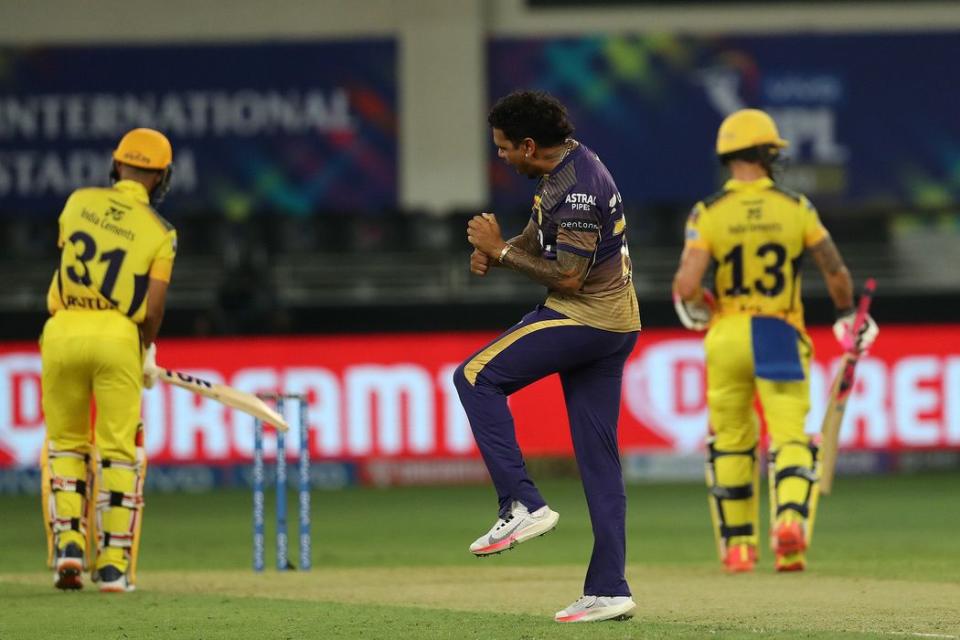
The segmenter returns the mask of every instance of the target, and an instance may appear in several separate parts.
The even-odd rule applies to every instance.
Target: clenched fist
[[[502,238],[501,230],[495,216],[489,213],[484,213],[474,216],[468,223],[467,236],[469,242],[477,250],[481,252],[491,259],[497,259],[501,251],[506,244]]]
[[[490,258],[485,254],[475,248],[470,257],[470,270],[474,275],[481,276],[485,276],[490,266]]]

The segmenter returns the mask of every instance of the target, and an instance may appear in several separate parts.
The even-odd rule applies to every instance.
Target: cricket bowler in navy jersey
[[[507,402],[508,395],[555,372],[560,375],[577,462],[580,470],[594,534],[594,546],[581,597],[554,616],[559,623],[631,618],[635,605],[625,577],[625,521],[626,503],[617,438],[623,367],[636,342],[640,320],[625,232],[626,224],[620,194],[608,170],[591,150],[570,136],[574,132],[563,105],[550,95],[522,90],[503,97],[493,106],[488,118],[499,157],[523,175],[539,179],[529,223],[520,235],[504,242],[495,216],[485,212],[468,222],[468,241],[474,246],[470,267],[473,274],[484,277],[492,266],[520,272],[547,287],[547,299],[506,332],[468,358],[455,372],[454,382],[499,498],[499,515],[492,528],[469,547],[476,556],[494,555],[551,530],[559,519],[528,476]]]

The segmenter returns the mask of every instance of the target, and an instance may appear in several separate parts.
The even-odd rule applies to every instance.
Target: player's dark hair
[[[550,147],[562,144],[574,131],[574,127],[568,118],[566,108],[552,95],[539,91],[515,91],[499,99],[490,110],[488,120],[490,126],[501,130],[508,139],[516,145],[526,138],[532,138],[539,146]]]
[[[751,163],[760,164],[765,170],[769,177],[774,178],[776,173],[780,173],[782,160],[778,147],[774,145],[757,145],[725,154],[719,156],[719,160],[724,166],[728,166],[731,161],[738,160]]]

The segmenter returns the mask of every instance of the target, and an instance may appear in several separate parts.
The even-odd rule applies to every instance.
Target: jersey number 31
[[[97,247],[93,237],[82,231],[76,231],[69,237],[69,241],[75,246],[76,250],[75,264],[67,266],[65,271],[68,278],[73,282],[80,285],[89,287],[93,284],[88,263],[97,257]],[[126,253],[124,249],[119,248],[100,253],[97,262],[107,264],[99,289],[102,296],[116,307],[120,304],[111,297],[113,293]],[[134,288],[127,315],[132,317],[142,303],[147,293],[148,278],[147,274],[140,275],[134,274]]]

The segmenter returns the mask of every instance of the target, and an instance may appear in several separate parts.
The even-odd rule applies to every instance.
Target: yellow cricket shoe
[[[744,543],[731,545],[727,550],[723,563],[726,572],[731,574],[753,572],[757,559],[757,551],[755,546]]]
[[[781,554],[777,551],[776,556],[775,567],[777,572],[795,572],[804,571],[806,567],[806,563],[805,554],[802,552],[790,554]]]
[[[775,553],[776,557],[775,566],[777,572],[792,572],[803,571],[806,566],[805,552],[807,548],[807,542],[803,522],[798,520],[782,520],[775,529]]]
[[[781,555],[788,555],[800,553],[806,550],[807,544],[803,522],[796,520],[785,520],[778,523],[775,530],[776,552]]]

